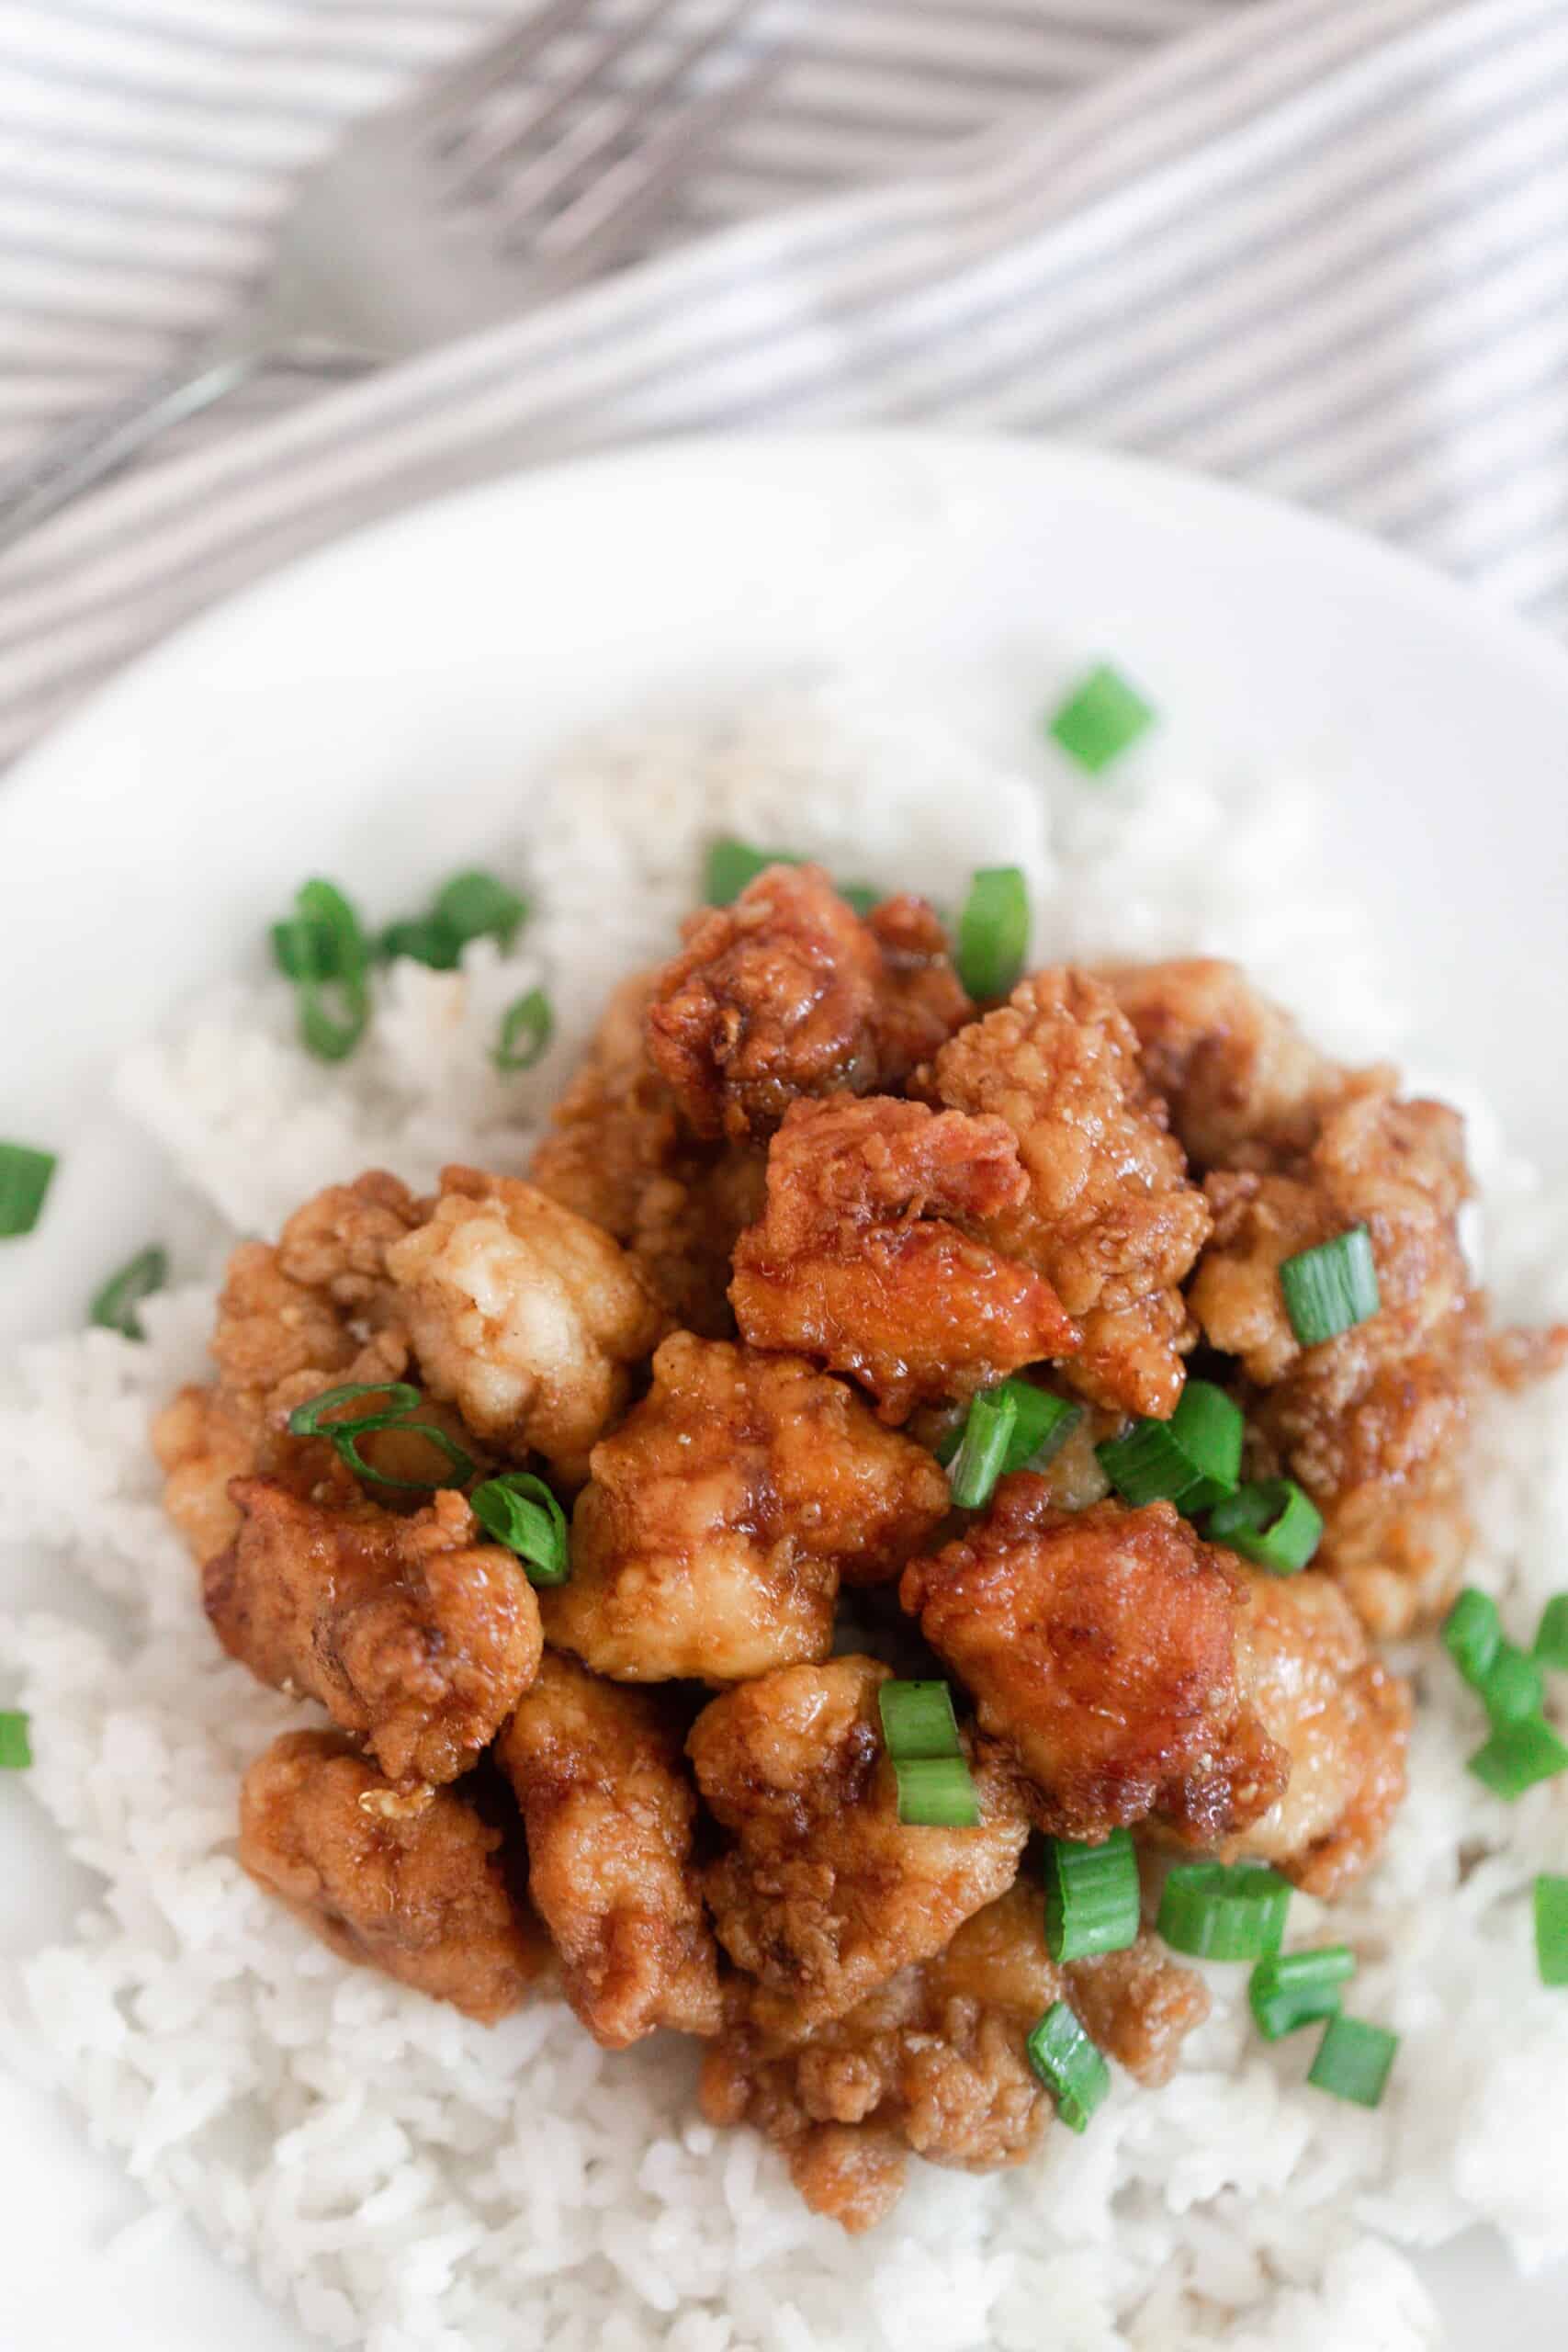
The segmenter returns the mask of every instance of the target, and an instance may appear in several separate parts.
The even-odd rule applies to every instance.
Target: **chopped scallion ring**
[[[33,1759],[29,1737],[29,1718],[24,1711],[0,1711],[0,1770],[25,1770],[31,1767]]]
[[[323,1436],[335,1439],[394,1425],[422,1404],[422,1391],[410,1383],[344,1384],[322,1392],[299,1406],[290,1413],[287,1426],[290,1434],[302,1437]],[[372,1412],[355,1418],[345,1416],[329,1422],[325,1417],[341,1406],[353,1404],[367,1396],[382,1400]]]
[[[888,1755],[896,1762],[964,1755],[949,1684],[939,1679],[890,1680],[879,1686],[878,1709]]]
[[[31,1232],[37,1224],[58,1162],[56,1155],[22,1144],[0,1142],[0,1238],[18,1238]]]
[[[478,1465],[467,1451],[440,1426],[400,1417],[392,1418],[356,1430],[335,1432],[330,1428],[321,1433],[332,1436],[340,1456],[357,1475],[383,1486],[409,1491],[428,1491],[465,1486],[475,1476]],[[426,1441],[445,1456],[452,1475],[423,1478],[394,1476],[365,1461],[359,1451],[359,1439],[382,1429],[398,1430],[400,1434],[417,1436]]]
[[[1232,1867],[1212,1862],[1180,1865],[1170,1871],[1164,1887],[1157,1921],[1158,1933],[1172,1949],[1198,1957],[1217,1961],[1257,1961],[1280,1950],[1292,1888],[1272,1869],[1244,1865]]]
[[[371,953],[354,908],[337,887],[318,877],[306,882],[296,894],[296,915],[290,923],[273,927],[273,944],[277,961],[294,980],[298,995],[299,1034],[308,1049],[319,1058],[334,1061],[345,1058],[358,1043],[369,1020],[370,1001],[367,974]]]
[[[484,870],[468,870],[453,876],[436,894],[430,920],[456,941],[458,949],[472,940],[485,935],[496,938],[503,948],[509,947],[530,910],[525,900],[495,875]]]
[[[1003,1460],[1001,1476],[1028,1467],[1041,1469],[1053,1459],[1083,1419],[1084,1408],[1066,1401],[1022,1378],[1011,1378],[1000,1384],[998,1392],[1012,1397],[1016,1410],[1013,1429]]]
[[[716,908],[730,905],[759,875],[773,865],[794,865],[804,862],[798,855],[781,850],[761,850],[730,836],[720,836],[710,844],[705,862],[704,895],[706,904]]]
[[[1241,1410],[1223,1390],[1204,1380],[1189,1380],[1170,1420],[1142,1419],[1122,1436],[1101,1442],[1095,1450],[1102,1468],[1122,1498],[1134,1507],[1167,1498],[1189,1514],[1219,1503],[1237,1490],[1245,1424]]]
[[[1261,1567],[1280,1576],[1293,1575],[1305,1567],[1316,1553],[1323,1532],[1323,1518],[1303,1489],[1291,1479],[1278,1478],[1247,1484],[1215,1505],[1210,1513],[1206,1532],[1212,1540],[1226,1545]]]
[[[487,1531],[522,1560],[530,1581],[536,1586],[556,1586],[567,1582],[570,1577],[570,1535],[567,1519],[557,1498],[542,1479],[529,1473],[508,1473],[479,1485],[469,1497],[470,1506]]]
[[[1030,917],[1027,886],[1021,868],[1010,866],[976,870],[958,923],[954,960],[960,979],[968,995],[981,1001],[1005,997],[1019,978],[1028,944]]]
[[[1080,2135],[1111,2087],[1108,2063],[1066,2002],[1059,2000],[1050,2007],[1027,2036],[1026,2051],[1032,2072],[1054,2098],[1060,2120]]]
[[[961,1755],[913,1758],[894,1762],[898,1819],[901,1825],[953,1828],[974,1828],[981,1826],[982,1813],[966,1759]]]
[[[1539,1976],[1543,1985],[1554,1988],[1568,1987],[1568,1877],[1543,1873],[1535,1879],[1533,1894],[1534,1925]]]
[[[1001,1474],[1019,1415],[1016,1399],[1001,1388],[978,1394],[972,1399],[962,1439],[948,1470],[953,1503],[959,1509],[978,1510],[987,1504]]]
[[[1347,1945],[1317,1947],[1287,1955],[1276,1952],[1257,1962],[1248,1982],[1248,2000],[1258,2030],[1264,2039],[1273,2042],[1308,2024],[1338,2014],[1341,2005],[1341,1987],[1356,1973],[1356,1956]]]
[[[1503,1645],[1501,1621],[1495,1601],[1476,1589],[1467,1588],[1458,1595],[1441,1627],[1441,1641],[1465,1681],[1478,1687],[1490,1670]]]
[[[456,968],[459,961],[461,943],[456,933],[434,916],[423,916],[396,921],[385,928],[378,942],[378,954],[386,960],[402,958],[419,963],[432,969],[449,970]]]
[[[1504,1802],[1513,1803],[1540,1782],[1568,1771],[1568,1748],[1546,1722],[1536,1717],[1506,1722],[1496,1728],[1488,1741],[1467,1759],[1466,1769]]]
[[[1533,1645],[1533,1655],[1544,1665],[1551,1668],[1568,1671],[1568,1592],[1555,1596],[1548,1601],[1542,1614]]]
[[[1049,722],[1049,733],[1088,774],[1098,775],[1130,747],[1155,722],[1155,710],[1128,681],[1109,665],[1101,665],[1090,673],[1058,708]]]
[[[553,1010],[545,990],[535,987],[514,1001],[503,1013],[492,1058],[497,1068],[507,1073],[522,1072],[536,1066],[547,1048],[554,1027]]]
[[[1495,1728],[1540,1716],[1544,1699],[1544,1676],[1540,1662],[1506,1640],[1500,1643],[1495,1659],[1475,1686]]]
[[[1318,1346],[1379,1313],[1381,1294],[1369,1229],[1363,1225],[1353,1227],[1327,1242],[1284,1260],[1279,1269],[1280,1285],[1292,1330],[1303,1347]]]
[[[89,1306],[89,1320],[94,1326],[117,1331],[128,1340],[141,1341],[146,1337],[137,1311],[141,1304],[165,1285],[168,1275],[168,1254],[161,1246],[152,1245],[133,1257],[98,1290]]]
[[[275,962],[283,976],[295,982],[328,980],[339,977],[335,967],[337,946],[334,932],[326,923],[297,917],[271,925],[270,935]]]
[[[1307,2082],[1341,2098],[1372,2109],[1380,2104],[1399,2046],[1398,2035],[1361,2019],[1337,2015],[1330,2018],[1308,2074]]]
[[[1045,1860],[1045,1940],[1051,1958],[1059,1964],[1088,1956],[1128,1949],[1136,1939],[1140,1923],[1140,1888],[1136,1859],[1128,1829],[1117,1828],[1102,1845],[1092,1846],[1059,1839],[1049,1840]]]

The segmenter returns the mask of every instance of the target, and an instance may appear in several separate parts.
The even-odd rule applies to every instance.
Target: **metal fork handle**
[[[269,339],[259,319],[234,322],[183,356],[179,361],[144,379],[121,399],[67,428],[0,477],[0,552],[10,547],[85,490],[107,476],[163,432],[204,410],[252,378],[269,356]]]

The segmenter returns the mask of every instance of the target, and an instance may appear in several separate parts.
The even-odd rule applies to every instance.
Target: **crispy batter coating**
[[[891,1670],[870,1657],[853,1656],[773,1671],[709,1703],[694,1725],[687,1743],[704,1801],[736,1842],[705,1874],[705,1891],[720,1940],[738,1965],[756,1975],[761,1988],[754,2015],[765,2026],[795,2019],[807,2026],[841,2014],[900,1969],[942,1950],[964,1918],[1003,1892],[1015,1877],[1028,1826],[1006,1773],[964,1738],[984,1818],[971,1830],[901,1825],[892,1768],[884,1749],[875,1693]]]
[[[341,1728],[364,1740],[389,1778],[400,1785],[449,1782],[472,1767],[537,1670],[543,1640],[535,1593],[514,1554],[477,1539],[479,1528],[461,1495],[447,1490],[410,1518],[400,1519],[363,1499],[335,1510],[299,1497],[274,1478],[246,1478],[232,1488],[243,1519],[236,1539],[205,1566],[203,1582],[206,1611],[222,1646],[264,1682],[319,1699]]]
[[[1000,1481],[989,1512],[936,1556],[913,1562],[903,1577],[900,1598],[934,1649],[960,1675],[975,1699],[979,1724],[1016,1758],[1033,1820],[1048,1832],[1083,1840],[1156,1815],[1186,1842],[1209,1847],[1254,1822],[1281,1793],[1288,1759],[1267,1734],[1238,1683],[1236,1622],[1246,1593],[1232,1556],[1205,1544],[1167,1502],[1131,1511],[1109,1501],[1070,1513],[1053,1507],[1048,1481],[1023,1472]]]
[[[682,1756],[681,1733],[662,1696],[605,1682],[568,1658],[549,1652],[498,1744],[497,1757],[515,1790],[528,1837],[530,1894],[561,1956],[566,1993],[582,2023],[604,2048],[623,2048],[661,2026],[699,2035],[716,2032],[720,2016],[716,1952],[691,1858],[697,1804]]]
[[[781,2148],[805,2201],[857,2233],[886,2216],[904,2186],[906,2148],[941,2165],[979,2171],[1018,2165],[1035,2149],[1051,2118],[1051,2103],[1030,2067],[1025,2046],[1031,2029],[1056,1999],[1066,1997],[1100,2044],[1148,2083],[1168,2080],[1186,2033],[1208,2013],[1202,1982],[1145,1938],[1132,1951],[1056,1968],[1044,1950],[1042,1889],[1024,1878],[962,1924],[944,1951],[899,1972],[842,2016],[805,2035],[757,2023],[745,1980],[735,1981],[726,2032],[705,2058],[699,2095],[706,2119],[718,2124],[751,2123]]]
[[[967,1113],[1000,1116],[1016,1134],[1029,1187],[1025,1200],[976,1223],[980,1236],[1046,1274],[1084,1337],[1066,1372],[1071,1384],[1096,1403],[1166,1419],[1179,1401],[1183,1379],[1181,1356],[1193,1336],[1179,1289],[1210,1228],[1202,1195],[1186,1181],[1184,1157],[1140,1068],[1136,1036],[1107,987],[1086,973],[1060,967],[1037,973],[1016,988],[1009,1004],[959,1032],[918,1080],[922,1094]]]
[[[1288,1753],[1291,1775],[1284,1794],[1237,1842],[1235,1851],[1270,1860],[1313,1894],[1328,1899],[1343,1892],[1373,1861],[1405,1792],[1405,1756],[1413,1706],[1409,1686],[1373,1656],[1358,1620],[1339,1587],[1314,1570],[1286,1579],[1244,1567],[1251,1599],[1237,1633],[1238,1682],[1269,1734]]]
[[[648,1055],[644,1023],[656,974],[634,975],[614,991],[590,1049],[555,1111],[553,1127],[536,1149],[528,1174],[539,1191],[609,1232],[632,1255],[676,1324],[705,1337],[728,1338],[735,1328],[727,1295],[734,1245],[740,1230],[761,1212],[764,1162],[760,1148],[702,1141],[694,1135]]]
[[[942,927],[923,902],[909,898],[889,901],[864,922],[845,903],[821,868],[774,865],[755,878],[730,907],[694,914],[685,927],[686,947],[658,977],[647,1018],[650,1055],[696,1135],[741,1142],[765,1138],[798,1097],[890,1090],[969,1016],[972,1008],[947,960]]]
[[[573,1651],[597,1671],[626,1681],[694,1678],[721,1684],[829,1652],[840,1579],[863,1583],[892,1577],[948,1510],[947,1480],[926,1450],[883,1428],[852,1392],[796,1357],[772,1356],[676,1333],[657,1351],[650,1393],[592,1453],[592,1476],[573,1513],[571,1580],[542,1596],[550,1643]]]
[[[609,1235],[526,1182],[449,1166],[431,1216],[387,1252],[387,1266],[423,1381],[434,1396],[457,1406],[469,1430],[513,1461],[539,1452],[567,1475],[580,1474],[590,1448],[618,1414],[630,1394],[632,1369],[652,1351],[665,1325],[664,1312],[638,1269]]]
[[[769,1149],[766,1213],[738,1242],[731,1297],[742,1335],[754,1347],[796,1349],[858,1380],[876,1396],[884,1419],[901,1421],[916,1404],[969,1395],[1025,1364],[1069,1354],[1080,1338],[1051,1283],[1030,1264],[973,1238],[973,1231],[1023,1201],[1028,1189],[1013,1133],[998,1119],[931,1111],[925,1104],[878,1096],[794,1104]]]
[[[291,1908],[340,1958],[371,1966],[433,1998],[448,2001],[472,2018],[491,2025],[521,2005],[548,1962],[548,1946],[528,1917],[511,1898],[497,1855],[502,1839],[459,1794],[445,1790],[408,1802],[336,1734],[307,1731],[282,1735],[249,1769],[242,1787],[239,1857],[251,1877]]]

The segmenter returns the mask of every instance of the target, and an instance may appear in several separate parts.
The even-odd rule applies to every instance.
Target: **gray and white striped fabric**
[[[689,191],[659,254],[513,325],[343,388],[279,374],[0,560],[0,758],[16,752],[114,667],[182,618],[293,554],[430,491],[506,467],[672,431],[918,421],[1062,435],[1139,450],[1301,498],[1404,542],[1557,628],[1568,628],[1568,0],[818,0],[770,103]],[[255,265],[293,175],[346,120],[515,11],[515,0],[0,0],[0,463],[155,365],[228,307]]]

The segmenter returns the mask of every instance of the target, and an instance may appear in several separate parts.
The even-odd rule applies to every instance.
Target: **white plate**
[[[1481,1073],[1521,1143],[1568,1161],[1568,1113],[1554,1014],[1568,1000],[1568,666],[1551,647],[1383,550],[1283,508],[1121,460],[1026,445],[868,436],[670,447],[473,491],[327,551],[193,628],[136,668],[28,762],[0,797],[0,1001],[6,1005],[5,1131],[60,1146],[64,1165],[41,1233],[0,1258],[0,1338],[49,1329],[77,1317],[84,1290],[153,1229],[159,1169],[104,1106],[104,1075],[116,1052],[200,981],[254,958],[261,928],[307,870],[346,874],[377,900],[412,895],[432,868],[482,851],[530,765],[563,738],[652,695],[743,685],[810,662],[906,660],[911,679],[994,657],[1027,673],[1032,643],[1113,652],[1167,708],[1200,713],[1239,753],[1324,775],[1343,845],[1426,1022],[1432,1060]],[[184,2234],[109,2268],[96,2250],[137,2200],[47,2101],[0,2083],[0,2342],[51,2352],[298,2352],[298,2335]],[[1481,2240],[1432,2263],[1459,2343],[1488,2337],[1530,2352],[1563,2343],[1568,2279],[1520,2284]],[[83,1889],[53,1857],[21,1786],[0,1789],[0,1944],[20,1951],[65,1921]]]

